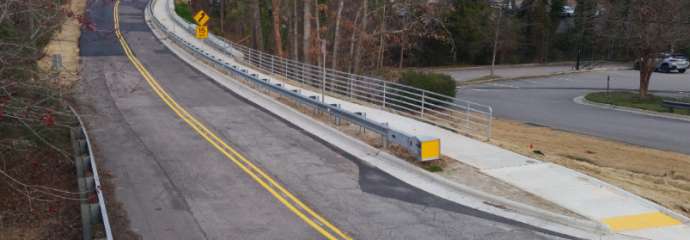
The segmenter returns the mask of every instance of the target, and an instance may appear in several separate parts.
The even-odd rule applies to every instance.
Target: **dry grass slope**
[[[577,134],[505,120],[495,120],[494,136],[493,143],[507,149],[524,155],[551,162],[582,172],[617,186],[686,215],[690,218],[690,156],[678,153],[658,150]],[[533,153],[534,149],[543,152],[543,156]],[[533,151],[529,149],[530,144],[534,146]]]

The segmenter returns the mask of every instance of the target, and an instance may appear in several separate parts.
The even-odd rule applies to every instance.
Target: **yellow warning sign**
[[[197,12],[193,18],[199,26],[205,26],[206,24],[210,19],[210,17],[202,10],[201,10]]]
[[[196,33],[196,38],[203,39],[209,38],[208,37],[208,27],[206,26],[197,26],[195,33]]]

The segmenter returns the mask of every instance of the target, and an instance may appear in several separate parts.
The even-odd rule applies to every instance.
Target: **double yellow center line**
[[[286,207],[300,218],[312,228],[328,239],[351,239],[349,236],[322,217],[297,198],[266,173],[227,144],[178,104],[161,86],[136,57],[124,37],[119,28],[119,9],[120,1],[118,0],[115,4],[113,12],[115,33],[127,57],[155,92],[169,107],[173,111],[210,144],[242,170]]]

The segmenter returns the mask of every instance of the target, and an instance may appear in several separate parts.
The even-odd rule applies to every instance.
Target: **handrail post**
[[[352,76],[351,76],[347,78],[348,82],[349,98],[352,99],[353,97],[353,80]]]
[[[305,69],[305,64],[303,61],[301,64],[301,83],[302,87],[304,85]]]
[[[425,105],[425,91],[422,91],[422,95],[421,99],[422,97],[421,108],[421,118],[424,119]]]
[[[385,108],[386,106],[386,90],[387,92],[386,86],[386,82],[383,82],[383,90],[382,103],[382,107]]]
[[[273,55],[271,55],[271,73],[273,76],[274,72],[274,66],[275,56]]]

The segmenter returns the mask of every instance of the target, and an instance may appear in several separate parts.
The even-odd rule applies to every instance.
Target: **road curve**
[[[214,84],[211,80],[178,59],[154,37],[144,22],[143,11],[147,1],[140,0],[122,1],[119,14],[121,31],[133,53],[143,66],[132,64],[113,34],[113,1],[97,0],[90,4],[88,14],[97,26],[97,31],[83,33],[80,43],[82,59],[82,82],[79,87],[78,102],[93,136],[96,152],[104,167],[113,177],[115,199],[120,201],[127,213],[131,228],[145,239],[317,239],[326,238],[278,200],[203,138],[171,109],[148,84],[137,68],[145,68],[178,105],[229,145],[266,172],[273,179],[347,235],[356,239],[560,239],[537,228],[473,210],[444,200],[414,188],[378,170],[346,156],[278,118]]]
[[[630,70],[615,71],[583,73],[525,80],[513,80],[467,86],[458,91],[457,96],[464,99],[484,103],[492,106],[496,117],[516,120],[568,131],[580,133],[652,148],[690,154],[690,125],[685,121],[656,117],[581,105],[574,102],[574,98],[585,95],[590,92],[605,91],[607,75],[611,77],[611,91],[636,91],[638,83],[639,72]],[[684,96],[690,91],[690,82],[686,74],[665,74],[655,73],[651,87],[653,94],[670,94]]]

